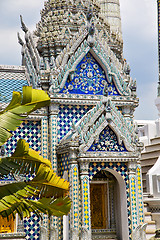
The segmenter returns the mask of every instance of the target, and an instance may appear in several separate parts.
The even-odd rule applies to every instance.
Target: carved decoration
[[[121,152],[126,151],[126,149],[123,143],[123,141],[120,145],[118,142],[116,134],[113,132],[109,126],[107,126],[101,133],[99,136],[99,139],[92,144],[92,146],[87,150],[90,151],[108,151],[113,152],[111,151],[117,152]]]
[[[108,86],[107,85],[108,94],[111,95],[119,95],[119,94],[112,80],[112,78],[108,84],[107,83],[107,78],[104,71],[99,64],[95,59],[89,52],[81,61],[78,65],[77,64],[76,71],[72,74],[71,74],[67,81],[65,87],[59,92],[62,93],[71,93],[78,94],[76,93],[83,94],[92,94],[97,95],[95,94],[103,95],[103,91],[105,87],[106,83]]]

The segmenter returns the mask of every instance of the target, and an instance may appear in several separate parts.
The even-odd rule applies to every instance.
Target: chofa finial
[[[17,33],[18,39],[19,44],[23,46],[24,44],[23,40],[21,38],[19,32]]]
[[[20,15],[21,25],[22,30],[26,33],[28,30],[28,29],[25,24],[23,20],[22,15]]]

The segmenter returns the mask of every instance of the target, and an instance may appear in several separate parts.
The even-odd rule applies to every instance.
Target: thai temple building
[[[138,104],[138,98],[136,92],[136,82],[130,77],[130,68],[123,56],[123,44],[119,0],[49,0],[44,2],[44,7],[41,12],[41,19],[32,34],[21,17],[21,26],[25,36],[24,40],[18,33],[18,40],[22,48],[22,66],[0,66],[0,106],[2,110],[12,98],[12,91],[21,91],[24,85],[30,85],[34,88],[46,90],[51,98],[50,106],[36,111],[26,119],[4,146],[5,155],[11,154],[15,150],[17,139],[24,138],[33,149],[38,151],[52,162],[53,169],[62,177],[70,181],[70,197],[72,201],[72,206],[69,215],[62,218],[53,217],[49,233],[47,216],[43,216],[43,221],[34,215],[29,219],[19,220],[18,215],[16,221],[11,218],[9,223],[0,218],[0,239],[15,239],[38,240],[47,239],[62,240],[90,240],[99,239],[130,240],[145,239],[144,225],[143,199],[142,178],[140,160],[143,145],[138,138],[138,130],[134,120],[134,112]],[[11,180],[7,179],[1,183]]]

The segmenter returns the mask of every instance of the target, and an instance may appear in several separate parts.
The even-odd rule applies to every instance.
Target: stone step
[[[144,212],[145,219],[145,223],[148,223],[152,221],[151,214],[151,212]]]
[[[142,153],[141,157],[141,161],[144,160],[152,158],[158,158],[160,154],[160,150],[158,150],[154,151],[146,152]]]
[[[155,144],[160,143],[160,137],[156,137],[150,140],[151,144]]]
[[[154,234],[147,234],[146,236],[146,240],[150,240],[151,238],[152,237],[156,235]]]
[[[96,232],[92,233],[92,240],[118,240],[116,234],[112,232],[108,233],[104,232]]]
[[[147,158],[146,156],[146,159],[141,159],[141,164],[142,168],[149,167],[154,165],[158,159],[158,157],[154,158]]]
[[[159,143],[152,144],[145,146],[145,152],[156,151],[156,150],[160,150],[160,142],[157,142]]]

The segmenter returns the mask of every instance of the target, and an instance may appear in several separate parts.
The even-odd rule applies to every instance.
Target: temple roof
[[[122,41],[121,34],[115,32],[111,32],[107,19],[105,15],[101,13],[100,9],[100,5],[98,1],[93,0],[89,2],[80,0],[73,1],[69,0],[57,1],[53,0],[49,0],[45,2],[44,8],[41,12],[41,20],[37,25],[36,34],[39,38],[37,47],[39,51],[42,56],[57,56],[67,45],[77,34],[80,35],[80,31],[84,32],[86,27],[90,28],[88,22],[92,23],[98,31],[105,30],[104,37],[105,35],[106,40],[112,48],[116,50],[119,55],[121,55],[123,46]],[[115,48],[121,45],[121,51]]]
[[[25,67],[15,66],[7,66],[1,65],[0,68],[0,102],[2,107],[9,102],[12,98],[12,92],[14,91],[18,91],[22,92],[22,88],[24,85],[28,85],[28,81],[27,80]]]

